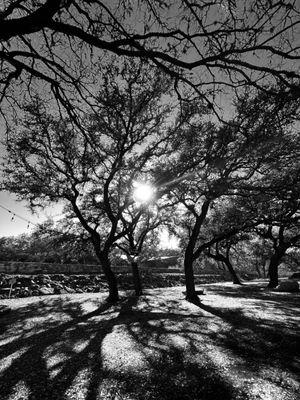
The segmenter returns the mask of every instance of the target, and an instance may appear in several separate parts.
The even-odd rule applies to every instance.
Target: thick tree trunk
[[[113,303],[118,301],[119,299],[118,286],[116,277],[114,273],[111,268],[111,264],[108,255],[103,253],[97,252],[98,259],[99,259],[106,279],[108,284],[109,290],[109,295],[107,299],[107,301],[111,302]]]
[[[196,292],[194,279],[193,262],[193,258],[192,253],[187,250],[185,253],[184,264],[185,279],[186,287],[186,300],[187,300],[197,305],[200,301],[198,296]]]
[[[138,266],[138,263],[135,261],[131,261],[131,265],[132,271],[133,280],[134,288],[136,296],[138,296],[142,295],[142,287],[141,283],[140,274]]]
[[[275,288],[277,287],[279,283],[278,276],[278,267],[280,263],[282,257],[276,253],[271,257],[271,258],[268,271],[269,279],[268,288]]]
[[[233,284],[235,284],[242,285],[242,284],[232,265],[230,261],[231,260],[226,259],[226,261],[224,261],[225,265],[226,265],[229,272],[232,278]]]
[[[188,244],[185,251],[184,264],[185,277],[186,287],[186,299],[191,302],[195,304],[199,304],[200,300],[196,292],[195,287],[193,266],[194,256],[194,250],[196,246],[198,235],[199,237],[200,230],[205,219],[212,199],[207,199],[203,202],[200,215],[197,214],[194,208],[194,212],[196,217],[195,223],[190,236]],[[200,255],[200,250],[198,247],[197,252],[199,258]]]
[[[279,283],[278,274],[278,268],[281,263],[281,261],[288,247],[283,245],[276,248],[275,252],[272,256],[270,260],[269,268],[268,272],[269,276],[269,282],[267,287],[270,288],[275,288],[277,287]]]

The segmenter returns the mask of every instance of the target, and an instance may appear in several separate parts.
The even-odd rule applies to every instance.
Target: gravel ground
[[[72,399],[97,400],[154,400],[158,399],[187,400],[227,400],[231,399],[244,400],[295,400],[299,398],[300,355],[297,345],[299,338],[299,294],[286,294],[262,290],[263,282],[238,287],[229,283],[202,285],[205,291],[199,307],[184,301],[183,287],[150,289],[139,300],[123,292],[123,300],[114,306],[105,303],[104,294],[98,293],[44,296],[0,301],[11,308],[11,312],[0,316],[0,400]]]

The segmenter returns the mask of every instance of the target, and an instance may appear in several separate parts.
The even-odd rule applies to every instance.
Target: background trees
[[[265,216],[264,217],[265,223],[256,228],[256,233],[261,237],[270,241],[272,248],[268,270],[269,274],[269,287],[274,289],[278,284],[278,267],[281,263],[288,249],[298,245],[300,240],[300,185],[300,181],[299,170],[293,172],[291,169],[288,176],[284,175],[280,177],[285,181],[277,180],[272,183],[272,187],[276,189],[276,193],[265,194],[264,197]]]
[[[97,262],[91,243],[88,240],[82,229],[73,230],[74,226],[70,225],[70,221],[68,221],[68,225],[64,224],[55,224],[50,220],[35,227],[31,233],[25,234],[15,237],[4,237],[0,238],[0,261],[7,261],[35,262],[56,263],[74,263],[93,264]]]

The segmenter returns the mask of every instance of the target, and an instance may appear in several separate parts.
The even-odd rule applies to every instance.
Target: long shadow
[[[226,297],[239,298],[252,299],[256,299],[268,301],[271,301],[278,304],[278,306],[283,303],[291,307],[300,308],[300,293],[290,293],[278,292],[267,289],[261,285],[253,285],[249,284],[240,286],[224,286],[215,284],[210,288],[208,285],[208,293],[212,288],[213,294],[219,294]]]
[[[138,298],[132,297],[115,306],[104,303],[94,311],[83,314],[79,303],[74,302],[66,304],[60,299],[53,300],[47,307],[42,301],[20,309],[20,315],[15,312],[11,317],[11,322],[23,323],[29,315],[41,317],[51,312],[67,314],[71,320],[63,321],[51,320],[39,326],[20,334],[0,347],[0,359],[7,357],[10,364],[2,372],[0,384],[1,400],[7,400],[21,381],[28,389],[28,400],[66,399],[68,391],[75,390],[72,397],[77,399],[75,383],[86,387],[84,399],[89,400],[117,398],[125,399],[129,397],[133,399],[153,400],[160,399],[188,400],[192,399],[212,400],[219,398],[226,400],[234,398],[235,389],[217,372],[213,364],[201,366],[185,357],[187,350],[173,346],[162,347],[163,337],[172,332],[172,324],[166,328],[165,321],[173,321],[175,326],[179,323],[184,324],[185,319],[192,319],[199,315],[179,315],[174,312],[174,305],[172,302],[162,310],[152,311],[151,303],[142,309],[136,308]],[[140,370],[109,370],[103,363],[102,345],[104,340],[117,326],[122,326],[133,341],[140,352],[144,353],[148,366],[148,373],[143,375]],[[179,328],[179,333],[188,339],[188,329]],[[80,377],[82,371],[88,371],[86,376]],[[174,328],[174,333],[178,334],[178,329]],[[107,398],[103,392],[104,388],[107,392]],[[134,329],[138,326],[138,332]],[[10,333],[9,329],[5,332]]]
[[[213,365],[206,364],[202,366],[197,363],[187,361],[183,351],[174,346],[170,346],[167,351],[162,351],[159,357],[151,360],[151,374],[147,376],[138,376],[133,372],[129,371],[125,374],[112,373],[111,377],[117,384],[117,389],[115,393],[117,399],[128,398],[138,400],[208,400],[214,400],[218,399],[229,400],[240,398],[246,399],[246,393],[235,388],[218,373]],[[86,400],[95,400],[97,397],[91,397]]]
[[[0,358],[10,357],[15,353],[26,349],[21,355],[17,355],[10,365],[4,372],[1,378],[0,391],[3,400],[10,395],[14,387],[21,381],[30,389],[29,400],[40,399],[58,399],[63,397],[65,391],[76,376],[79,367],[85,364],[89,352],[96,346],[101,346],[101,341],[108,331],[109,327],[103,324],[97,335],[91,341],[89,333],[81,324],[98,315],[100,315],[112,306],[108,303],[103,303],[97,310],[83,315],[77,316],[76,318],[47,329],[43,326],[42,332],[34,333],[34,328],[29,336],[22,335],[17,339],[2,346],[0,353]],[[45,353],[51,348],[52,345],[67,358],[63,361],[58,373],[54,379],[50,379],[49,370],[46,363],[47,357]],[[84,339],[89,340],[88,346],[81,352],[76,353],[68,341],[75,342]],[[37,309],[40,304],[36,304],[35,307],[28,307],[22,310],[22,314],[32,312],[31,308]],[[54,301],[51,306],[59,310],[61,305],[60,301]],[[70,312],[74,315],[74,310],[71,306]],[[45,308],[42,308],[40,312],[45,313]],[[67,307],[63,307],[64,312]]]
[[[243,309],[228,309],[212,307],[206,304],[200,303],[199,308],[211,314],[220,318],[230,325],[230,329],[226,328],[217,332],[208,334],[216,343],[232,351],[249,362],[255,360],[255,369],[259,363],[260,366],[279,366],[294,373],[300,373],[300,368],[299,359],[300,359],[299,336],[299,331],[291,330],[291,324],[288,317],[286,323],[287,327],[281,322],[263,319],[255,319],[243,314]]]
[[[142,307],[139,306],[137,298],[131,297],[114,306],[104,302],[90,312],[85,312],[80,301],[65,301],[61,298],[52,299],[47,305],[44,301],[34,303],[26,307],[22,307],[6,317],[4,334],[6,342],[0,348],[0,358],[9,364],[0,375],[0,399],[5,400],[11,396],[19,382],[24,382],[28,390],[28,400],[67,399],[69,391],[75,390],[72,398],[77,398],[76,391],[85,386],[84,400],[89,400],[117,398],[121,399],[152,400],[161,399],[206,400],[248,398],[246,393],[238,393],[231,383],[222,376],[205,350],[201,354],[195,346],[195,336],[200,335],[201,340],[212,340],[216,344],[228,349],[247,360],[257,359],[260,364],[269,366],[278,363],[288,370],[293,370],[292,363],[296,355],[295,338],[289,331],[283,336],[283,328],[279,323],[277,327],[264,326],[243,315],[241,310],[218,309],[200,303],[200,308],[209,312],[211,316],[196,311],[192,313],[179,313],[175,309],[179,302],[170,302],[154,310],[149,296],[141,299]],[[144,374],[137,365],[135,368],[108,368],[103,352],[105,341],[118,327],[122,327],[122,332],[130,339],[148,367]],[[213,332],[206,329],[207,322],[216,315],[229,324],[230,329]],[[185,340],[185,345],[181,346],[166,342],[166,338],[173,335]],[[201,360],[196,361],[191,356],[194,351],[201,355]],[[36,325],[27,324],[30,317],[39,319]],[[19,331],[12,332],[12,326],[17,326]],[[125,352],[123,362],[130,355]],[[286,360],[280,358],[287,352]],[[62,313],[65,320],[59,319]],[[54,314],[52,319],[46,316]],[[21,330],[22,324],[26,328]]]

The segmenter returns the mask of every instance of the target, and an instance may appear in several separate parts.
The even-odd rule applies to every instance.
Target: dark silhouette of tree
[[[133,196],[133,182],[142,180],[148,175],[153,160],[158,159],[168,151],[169,141],[192,117],[191,113],[182,111],[175,105],[171,106],[162,101],[163,96],[167,96],[171,82],[163,75],[151,70],[143,63],[134,63],[122,65],[112,65],[105,73],[94,107],[94,113],[86,115],[79,127],[68,118],[58,118],[50,113],[39,99],[25,108],[26,113],[21,127],[17,126],[8,144],[5,188],[30,202],[32,206],[58,201],[64,202],[67,206],[66,212],[69,218],[76,218],[88,234],[109,285],[109,300],[114,301],[118,299],[118,289],[116,277],[111,268],[110,253],[115,244],[129,232],[131,225],[124,224],[124,213],[134,201]],[[137,213],[132,222],[133,226],[139,219],[141,213]]]
[[[232,249],[233,245],[233,241],[232,239],[230,240],[228,239],[220,243],[216,243],[214,246],[214,250],[210,247],[206,253],[207,256],[215,260],[216,261],[222,262],[226,267],[232,278],[233,283],[236,284],[240,285],[242,284],[239,277],[236,272],[232,264],[231,258],[230,256],[230,252]]]
[[[299,32],[299,3],[294,0],[281,1],[255,0],[237,2],[229,0],[192,2],[188,0],[162,1],[139,1],[135,0],[111,2],[107,1],[56,0],[33,1],[29,0],[1,1],[0,20],[1,100],[6,99],[10,106],[20,105],[22,94],[30,97],[35,91],[51,94],[74,118],[79,107],[78,98],[91,102],[93,98],[92,81],[96,79],[95,69],[100,69],[106,54],[111,53],[119,57],[140,58],[149,62],[174,78],[175,88],[180,96],[185,96],[180,83],[189,84],[212,108],[216,102],[216,94],[223,90],[232,91],[248,85],[271,92],[275,82],[280,82],[292,95],[299,95],[299,73],[297,69],[299,50],[297,39]]]
[[[126,231],[126,233],[120,242],[115,245],[125,253],[132,269],[133,282],[136,296],[140,296],[142,293],[142,284],[139,269],[138,261],[143,249],[145,243],[151,233],[162,224],[162,216],[156,205],[146,204],[138,206],[134,205],[125,210],[121,218],[122,219],[122,223]]]
[[[294,100],[289,103],[282,99],[278,100],[260,93],[257,97],[246,97],[237,103],[237,112],[236,117],[231,124],[227,124],[217,127],[202,120],[193,122],[189,130],[182,131],[173,141],[174,152],[177,156],[172,167],[164,169],[161,174],[166,176],[165,185],[169,187],[170,204],[180,204],[185,211],[182,215],[182,226],[186,229],[184,265],[187,291],[187,299],[193,302],[198,302],[194,281],[193,264],[205,251],[218,243],[225,241],[238,233],[257,224],[264,219],[257,211],[257,203],[253,202],[253,210],[248,209],[246,213],[237,212],[230,204],[233,199],[236,205],[243,209],[244,198],[250,198],[256,191],[260,192],[270,185],[262,180],[265,175],[272,176],[274,165],[281,166],[286,165],[287,154],[294,160],[295,154],[293,150],[295,143],[295,137],[289,134],[288,128],[293,124],[297,107]],[[206,222],[215,207],[220,207],[219,215],[226,215],[226,221],[221,232],[207,237],[204,230]],[[229,222],[227,211],[228,206],[232,212]]]
[[[272,247],[272,252],[268,269],[269,279],[268,288],[275,288],[279,284],[278,275],[278,268],[286,254],[287,250],[300,244],[300,175],[298,170],[289,172],[288,176],[281,176],[280,181],[272,182],[277,191],[273,194],[264,194],[264,205],[265,223],[259,226],[255,229],[256,233],[264,239],[270,240]],[[280,185],[281,189],[277,186]]]

